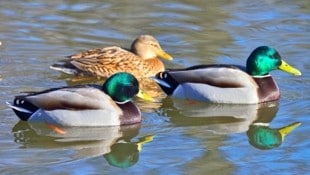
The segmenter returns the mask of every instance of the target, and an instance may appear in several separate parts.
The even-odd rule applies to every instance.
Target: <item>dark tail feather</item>
[[[65,74],[69,74],[73,75],[78,74],[78,70],[77,72],[76,66],[75,68],[70,62],[62,61],[61,62],[51,65],[50,68],[51,69],[65,73]]]
[[[151,77],[161,88],[167,95],[172,95],[174,91],[177,87],[179,84],[173,77],[168,74],[170,73],[165,72],[162,72],[158,73],[155,77]]]
[[[13,104],[9,102],[6,102],[6,103],[14,112],[21,120],[26,121],[30,118],[32,114],[38,110],[39,108],[35,106],[29,102],[25,100],[23,96],[17,96],[14,100]]]

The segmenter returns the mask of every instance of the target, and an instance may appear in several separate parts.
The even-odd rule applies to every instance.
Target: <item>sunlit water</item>
[[[258,174],[309,174],[310,168],[309,145],[310,105],[310,65],[309,58],[310,5],[309,1],[284,1],[270,0],[248,1],[244,0],[234,1],[172,1],[168,2],[134,0],[126,2],[118,1],[93,2],[63,1],[0,1],[0,8],[0,73],[1,77],[0,86],[0,126],[0,174],[84,174]],[[58,135],[44,126],[29,125],[19,121],[12,111],[6,107],[5,101],[11,101],[13,97],[23,91],[40,90],[53,87],[68,85],[72,77],[65,77],[47,67],[67,55],[92,48],[113,45],[128,47],[135,37],[145,33],[154,35],[159,41],[164,49],[176,58],[171,62],[165,61],[166,67],[184,67],[198,64],[221,63],[244,64],[251,50],[260,45],[269,45],[275,47],[286,61],[299,69],[303,74],[300,78],[278,71],[272,73],[280,88],[282,95],[279,102],[263,106],[253,105],[215,105],[165,98],[154,104],[138,102],[143,112],[143,122],[130,128],[122,127],[98,128],[67,128],[67,136]],[[297,122],[302,122],[300,126],[286,137],[283,143],[267,150],[260,149],[254,144],[249,143],[250,134],[249,125],[259,123],[270,123],[270,128],[275,129]],[[148,135],[154,135],[153,140],[143,144],[139,152],[138,143]]]

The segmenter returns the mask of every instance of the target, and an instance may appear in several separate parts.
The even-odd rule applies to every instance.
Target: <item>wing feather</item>
[[[136,74],[132,71],[141,70],[143,69],[143,60],[139,57],[133,53],[119,47],[113,46],[109,47],[87,51],[80,54],[74,55],[70,57],[71,59],[70,63],[79,69],[88,72],[92,74],[98,74],[105,77],[117,72],[124,71]]]
[[[25,97],[27,101],[44,110],[67,109],[73,110],[98,109],[103,109],[107,107],[107,106],[116,105],[110,97],[102,92],[101,90],[94,88],[88,87],[90,88],[65,88],[34,95],[32,95]]]
[[[252,86],[257,86],[255,82],[251,76],[242,70],[237,67],[233,66],[215,65],[211,66],[203,67],[173,71],[169,71],[169,74],[180,84],[189,82],[192,83],[198,83],[225,88],[234,88]]]

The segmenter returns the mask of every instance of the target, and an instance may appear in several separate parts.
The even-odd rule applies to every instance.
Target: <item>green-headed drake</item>
[[[109,77],[102,86],[94,85],[82,85],[71,87],[65,87],[49,89],[44,91],[24,95],[16,96],[13,103],[8,103],[8,106],[13,109],[16,115],[22,120],[30,122],[46,122],[44,123],[60,126],[102,126],[123,125],[137,123],[141,121],[141,113],[139,109],[131,100],[136,94],[139,97],[149,100],[149,97],[139,91],[139,85],[137,80],[132,74],[122,72],[121,73],[117,73]]]
[[[281,58],[280,54],[273,48],[266,46],[260,46],[251,53],[247,60],[246,67],[238,65],[215,64],[211,65],[199,65],[183,69],[167,70],[156,75],[154,79],[161,87],[166,94],[170,96],[181,98],[220,103],[252,104],[278,100],[280,96],[279,88],[269,73],[270,71],[278,69],[292,74],[296,76],[300,76],[301,72],[289,65],[284,61]]]

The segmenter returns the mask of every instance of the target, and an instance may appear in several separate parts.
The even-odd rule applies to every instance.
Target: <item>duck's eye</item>
[[[277,56],[274,54],[270,55],[267,56],[272,59],[277,59]]]
[[[156,48],[158,48],[158,45],[154,44],[149,44],[152,46]]]
[[[268,58],[273,59],[281,59],[281,58],[280,54],[276,51],[268,51],[270,52],[265,52],[265,54]]]
[[[277,59],[281,59],[281,57],[279,53],[277,52],[271,56],[273,57],[271,58]]]

